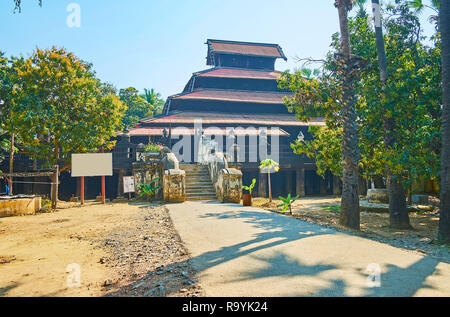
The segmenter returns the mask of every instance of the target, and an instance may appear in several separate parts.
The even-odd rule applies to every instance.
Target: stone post
[[[185,181],[185,171],[178,169],[170,169],[165,171],[163,185],[163,197],[165,202],[172,203],[184,202],[186,200]]]
[[[218,189],[222,193],[221,197],[223,202],[240,203],[242,194],[242,171],[235,169],[230,168],[226,169],[222,169],[221,174],[219,177],[219,186],[223,187]]]

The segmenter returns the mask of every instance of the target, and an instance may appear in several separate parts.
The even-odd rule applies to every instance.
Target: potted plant
[[[255,185],[256,181],[256,179],[253,179],[251,184],[248,186],[243,186],[244,191],[245,190],[249,192],[248,193],[244,193],[243,196],[243,206],[252,206],[252,191]]]

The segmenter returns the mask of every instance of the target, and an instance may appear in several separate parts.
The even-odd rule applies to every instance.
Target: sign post
[[[81,177],[80,187],[81,204],[84,205],[84,177],[88,177],[101,176],[102,192],[102,201],[105,205],[106,200],[105,195],[105,176],[112,176],[113,174],[112,153],[91,153],[87,154],[72,154],[72,168],[71,177]]]
[[[123,186],[124,194],[127,193],[128,193],[129,198],[131,201],[131,193],[134,192],[135,192],[135,188],[134,177],[132,176],[127,176],[123,177]]]
[[[81,205],[84,205],[84,176],[81,176],[80,179],[80,197]]]

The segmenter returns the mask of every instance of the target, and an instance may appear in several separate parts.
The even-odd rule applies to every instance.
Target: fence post
[[[56,209],[57,208],[58,192],[59,174],[59,166],[57,165],[55,165],[55,173],[52,182],[53,182],[52,187],[51,194],[52,192],[52,209]]]

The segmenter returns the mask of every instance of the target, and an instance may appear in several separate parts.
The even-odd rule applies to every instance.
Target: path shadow
[[[0,296],[4,296],[8,294],[9,291],[17,287],[18,285],[19,287],[19,283],[15,282],[14,282],[9,285],[8,285],[5,287],[0,288]]]
[[[212,205],[221,205],[223,212],[207,212],[199,218],[223,220],[237,219],[256,228],[257,233],[253,234],[248,240],[203,253],[190,259],[187,263],[171,263],[166,269],[172,269],[178,266],[192,265],[194,271],[198,274],[218,265],[232,261],[243,256],[251,256],[261,264],[255,269],[243,269],[239,277],[228,282],[236,282],[275,277],[287,278],[296,276],[315,277],[323,280],[328,286],[305,293],[293,290],[285,290],[291,296],[337,297],[348,296],[348,286],[343,278],[332,279],[320,276],[324,272],[343,269],[336,265],[326,263],[306,264],[282,252],[276,251],[262,254],[256,252],[303,239],[322,235],[339,234],[347,235],[348,234],[330,228],[257,209],[234,204],[222,204],[215,202],[204,202],[205,207]],[[426,283],[427,277],[436,273],[437,260],[424,256],[407,268],[403,268],[393,265],[389,265],[386,272],[382,273],[381,278],[382,287],[363,289],[363,296],[413,296],[419,289],[432,287]],[[357,271],[363,281],[367,278],[368,273],[362,270]],[[156,273],[148,271],[149,276]],[[165,294],[157,296],[167,296],[171,294]],[[178,289],[171,292],[176,293]]]
[[[414,296],[419,289],[427,288],[432,289],[434,288],[426,283],[426,279],[430,276],[436,273],[439,274],[436,270],[437,265],[441,262],[426,256],[405,268],[399,267],[395,265],[387,265],[387,272],[381,274],[381,287],[377,287],[369,288],[365,296],[386,297],[409,297]],[[362,275],[366,276],[368,275],[361,272]]]

